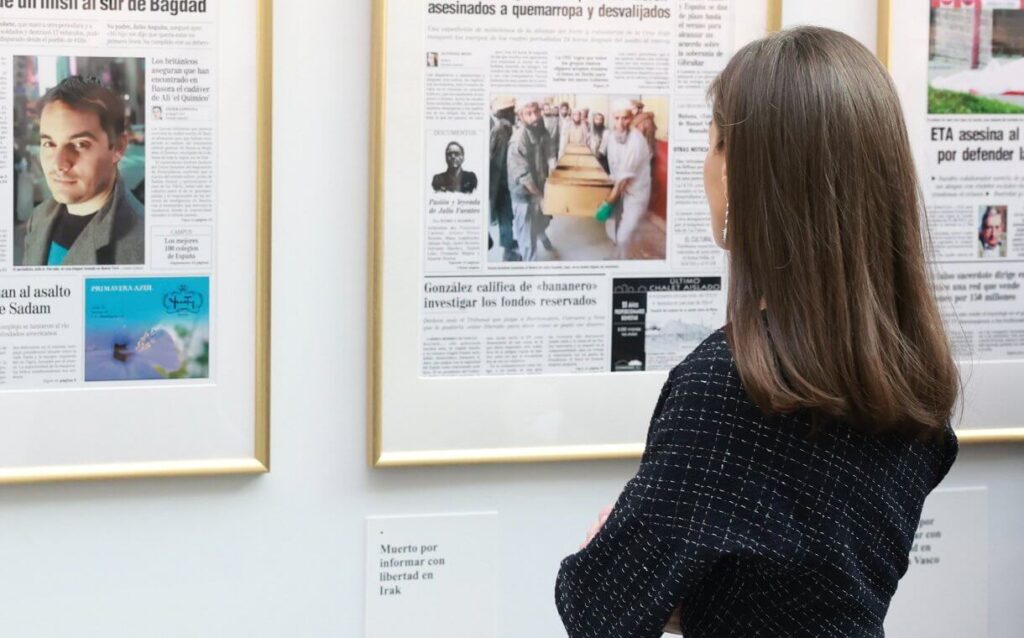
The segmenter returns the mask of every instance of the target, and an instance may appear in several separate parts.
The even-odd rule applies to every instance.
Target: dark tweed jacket
[[[883,637],[883,620],[899,579],[903,575],[925,497],[945,475],[958,453],[952,430],[944,443],[911,442],[866,435],[839,423],[829,423],[812,438],[807,415],[763,415],[743,389],[723,331],[717,331],[671,372],[656,406],[640,468],[625,487],[603,529],[585,549],[563,560],[556,584],[556,605],[571,638],[657,638],[674,608],[682,605],[681,628],[686,638],[750,636]]]

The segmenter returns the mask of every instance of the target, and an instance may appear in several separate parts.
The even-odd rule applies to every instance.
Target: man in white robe
[[[611,178],[615,183],[608,201],[617,204],[615,214],[605,222],[608,236],[616,246],[615,256],[618,260],[627,258],[632,234],[648,211],[651,194],[651,167],[652,153],[648,142],[641,133],[630,126],[634,115],[633,105],[627,100],[620,100],[613,103],[611,115],[613,126],[607,141],[607,156]]]

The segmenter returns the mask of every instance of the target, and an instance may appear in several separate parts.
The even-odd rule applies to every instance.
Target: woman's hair
[[[923,208],[900,103],[886,70],[868,50],[849,36],[825,28],[803,27],[777,33],[741,48],[713,83],[708,92],[727,168],[728,240],[731,279],[727,305],[730,344],[745,388],[761,409],[768,412],[810,411],[816,422],[833,417],[866,429],[917,436],[941,435],[953,409],[959,385],[958,374],[931,286],[922,233]]]

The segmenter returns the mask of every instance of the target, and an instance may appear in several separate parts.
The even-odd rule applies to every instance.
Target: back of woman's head
[[[870,52],[850,37],[828,29],[807,27],[788,30],[750,44],[736,54],[708,91],[727,171],[728,225],[731,277],[728,305],[731,344],[744,385],[761,408],[775,413],[806,409],[816,416],[841,419],[862,427],[911,435],[942,432],[957,399],[957,373],[930,284],[922,234],[919,189],[899,101],[887,72]]]

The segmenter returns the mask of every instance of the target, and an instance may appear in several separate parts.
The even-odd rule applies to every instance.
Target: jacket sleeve
[[[674,608],[682,604],[685,618],[687,600],[722,559],[757,549],[761,537],[758,495],[763,493],[765,479],[749,468],[749,437],[739,436],[737,420],[723,417],[724,382],[715,381],[733,373],[703,370],[693,373],[685,362],[675,369],[663,388],[649,429],[647,444],[638,472],[626,485],[602,529],[587,547],[563,560],[556,584],[556,604],[570,638],[659,638]]]

